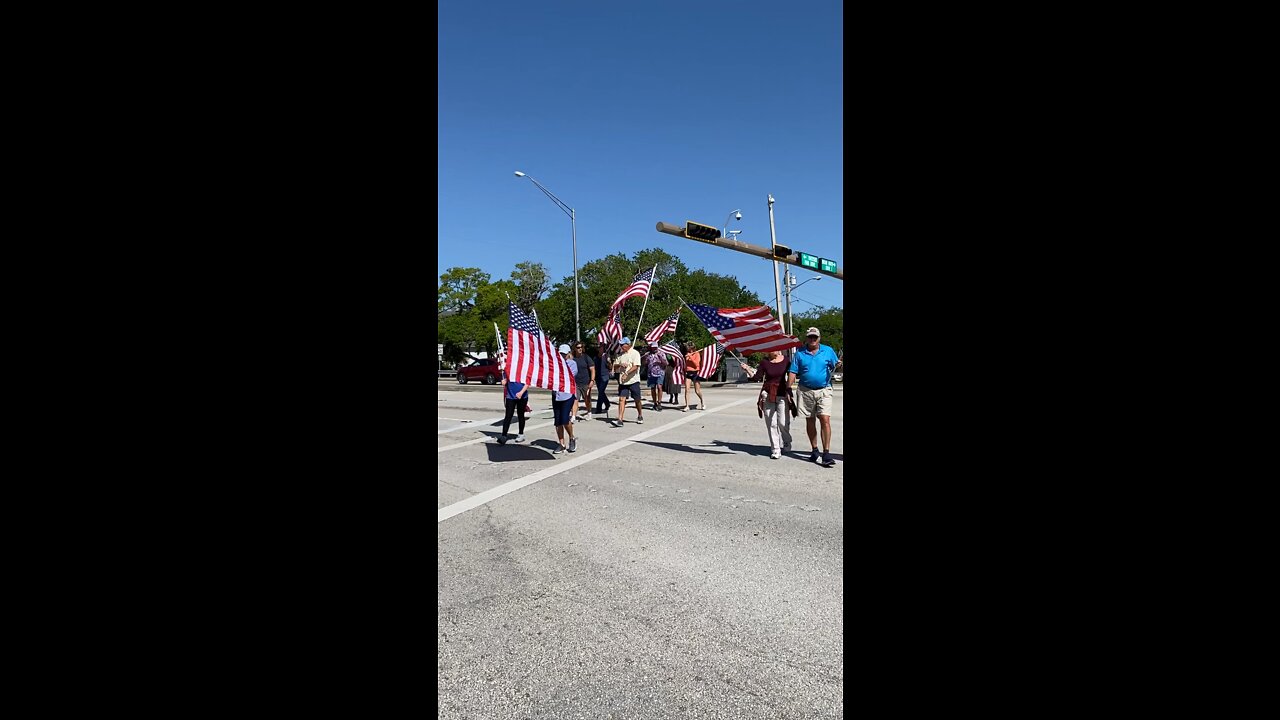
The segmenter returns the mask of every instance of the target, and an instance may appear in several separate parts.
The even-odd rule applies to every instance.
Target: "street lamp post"
[[[572,227],[573,249],[574,277],[575,305],[575,321],[577,341],[582,342],[580,316],[578,268],[576,242],[576,214],[574,209],[570,207],[530,176],[520,171],[515,171],[514,174],[518,177],[525,177],[533,183],[570,217]]]

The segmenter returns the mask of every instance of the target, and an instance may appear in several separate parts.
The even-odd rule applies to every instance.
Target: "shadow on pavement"
[[[515,443],[512,434],[505,445],[498,444],[496,439],[500,433],[485,433],[494,439],[492,441],[484,443],[490,462],[526,461],[531,460],[552,460],[557,457],[550,452],[560,446],[553,440],[541,439],[528,441],[521,443]]]
[[[684,452],[700,454],[713,454],[720,455],[724,454],[722,451],[709,449],[705,449],[705,446],[697,447],[684,444],[674,443],[665,443],[646,441],[635,441],[635,444],[642,444],[660,448]],[[766,449],[766,455],[768,454]]]

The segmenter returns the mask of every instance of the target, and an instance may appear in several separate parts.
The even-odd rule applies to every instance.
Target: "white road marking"
[[[487,436],[480,438],[466,441],[438,448],[438,453],[457,448],[484,442],[493,440]],[[526,424],[526,432],[537,429],[554,425],[554,420],[544,423],[533,425]],[[513,417],[513,424],[518,428],[517,421]]]
[[[468,429],[474,429],[481,426],[487,426],[499,423],[505,418],[505,414],[497,417],[472,420],[463,424],[438,431],[438,435],[442,435],[451,432]],[[531,413],[526,413],[526,421],[539,413],[551,413],[552,409],[543,409],[535,410]],[[513,422],[516,421],[516,417],[513,413]],[[451,418],[442,418],[448,420]]]
[[[490,489],[438,510],[438,523],[484,504],[527,486],[607,455],[628,445],[654,436],[658,434],[722,410],[757,400],[753,397],[718,405],[715,410],[695,411],[688,416],[627,438],[621,439],[584,455],[579,455],[547,469],[536,472]],[[470,444],[484,440],[480,439],[461,444]]]

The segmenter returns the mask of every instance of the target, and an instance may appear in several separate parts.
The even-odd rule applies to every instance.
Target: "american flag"
[[[510,326],[508,339],[509,353],[509,379],[529,385],[565,393],[576,392],[573,374],[559,355],[551,341],[537,327],[533,318],[521,310],[513,303],[509,303]]]
[[[685,362],[683,351],[676,344],[674,340],[660,346],[659,350],[670,355],[674,356],[673,371],[673,382],[679,384],[683,384],[685,378],[684,373]]]
[[[597,337],[598,342],[603,346],[615,344],[615,342],[623,337],[622,332],[620,315],[621,307],[615,307]]]
[[[728,347],[733,347],[741,353],[763,352],[800,346],[801,341],[784,333],[781,325],[772,315],[768,306],[734,309],[721,309],[710,306],[693,304],[688,306],[708,329],[716,340]]]
[[[497,359],[500,372],[505,378],[506,374],[506,351],[496,322],[494,322],[495,334],[497,338],[498,348]]]
[[[698,373],[699,377],[704,378],[708,378],[715,373],[721,358],[725,350],[725,346],[717,342],[700,350],[700,363]]]
[[[656,344],[665,334],[676,331],[679,317],[679,308],[677,311],[647,334],[645,336],[646,341],[651,344]]]
[[[649,270],[643,271],[637,275],[630,286],[620,294],[611,307],[616,308],[629,298],[634,297],[647,298],[656,269],[656,265]]]

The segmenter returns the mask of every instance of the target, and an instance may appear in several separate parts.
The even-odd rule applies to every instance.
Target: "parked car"
[[[496,360],[489,358],[477,360],[474,364],[458,369],[457,374],[459,384],[465,384],[470,380],[477,380],[489,385],[494,385],[499,381],[500,373]]]
[[[843,371],[833,372],[832,377],[833,382],[842,383],[843,381]]]

